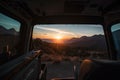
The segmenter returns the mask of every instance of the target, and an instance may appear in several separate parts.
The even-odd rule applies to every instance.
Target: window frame
[[[106,35],[107,37],[105,30],[105,26],[103,22],[103,24],[101,23],[91,23],[87,22],[85,23],[81,23],[78,22],[76,23],[77,22],[73,23],[69,22],[71,23],[67,22],[68,23],[64,22],[54,23],[53,22],[51,23],[41,22],[43,23],[38,23],[34,24],[32,28],[31,39],[30,49],[28,50],[32,50],[32,42],[33,32],[34,26],[40,24],[38,25],[42,25],[47,24],[45,25],[54,24],[83,24],[90,25],[88,24],[93,25],[101,25],[102,27],[105,38],[106,45],[107,53],[107,58],[105,59],[111,59],[110,56],[109,51],[110,53],[109,49],[108,45],[109,47],[107,40],[108,42]]]

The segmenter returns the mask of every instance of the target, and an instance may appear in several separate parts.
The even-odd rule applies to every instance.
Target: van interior
[[[120,59],[120,0],[0,0],[0,80],[120,80],[120,63],[119,59]]]

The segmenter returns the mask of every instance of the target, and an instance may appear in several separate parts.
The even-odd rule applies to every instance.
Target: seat
[[[116,61],[104,60],[99,60],[85,59],[81,64],[79,73],[78,76],[79,74],[78,80],[120,80],[120,62]]]

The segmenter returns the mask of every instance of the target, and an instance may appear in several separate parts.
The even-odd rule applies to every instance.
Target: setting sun
[[[55,39],[60,40],[62,39],[62,36],[58,35],[55,37]]]
[[[59,35],[56,35],[54,38],[54,42],[57,43],[63,43],[63,36]]]

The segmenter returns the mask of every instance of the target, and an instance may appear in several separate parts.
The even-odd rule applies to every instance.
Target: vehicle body
[[[47,69],[46,65],[41,62],[41,57],[44,53],[40,50],[36,49],[33,48],[33,42],[32,38],[34,31],[34,26],[38,24],[45,25],[43,24],[52,25],[62,25],[60,24],[67,25],[71,24],[74,25],[78,24],[95,25],[101,25],[103,28],[104,33],[107,47],[107,60],[113,61],[116,60],[116,63],[120,58],[120,36],[120,32],[112,33],[116,30],[120,29],[120,1],[118,0],[110,0],[112,1],[104,0],[29,0],[1,0],[0,3],[0,17],[1,23],[0,27],[4,26],[3,22],[8,22],[8,25],[13,25],[12,22],[16,22],[14,23],[20,28],[16,28],[17,31],[18,29],[18,33],[16,32],[17,35],[19,32],[19,38],[14,37],[10,38],[5,38],[6,41],[11,41],[10,43],[14,44],[14,42],[18,45],[16,46],[14,51],[13,47],[10,51],[10,46],[5,43],[3,47],[4,40],[0,42],[0,49],[1,47],[0,54],[1,52],[0,59],[0,80],[46,80],[46,77]],[[78,79],[75,76],[77,75],[78,78],[78,75],[76,71],[74,78],[68,78],[60,79],[65,80],[63,79],[72,80],[76,78],[76,80]],[[59,59],[52,63],[54,64],[58,64],[60,63],[60,59]],[[4,55],[2,55],[4,51],[4,49],[6,54],[7,52],[7,57],[4,57]],[[13,40],[18,40],[18,42],[16,42]],[[56,78],[56,80],[59,80],[59,78]],[[1,39],[4,38],[2,35]],[[12,53],[16,53],[14,54],[12,56]],[[1,32],[2,34],[2,30],[1,28]],[[78,69],[74,69],[77,70],[78,72]],[[117,24],[117,29],[116,27]]]

